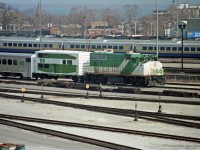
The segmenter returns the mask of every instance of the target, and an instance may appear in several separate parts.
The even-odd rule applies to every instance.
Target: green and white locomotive
[[[165,84],[165,79],[163,70],[162,65],[158,60],[157,62],[157,56],[152,54],[148,55],[141,54],[137,53],[123,53],[101,52],[94,52],[90,54],[90,64],[87,68],[86,66],[87,71],[83,71],[86,73],[87,81],[90,81],[94,83],[97,82],[108,83],[106,82],[113,83],[123,83],[136,85],[140,85],[153,86],[157,84],[161,85]]]
[[[165,78],[163,72],[162,64],[158,61],[156,55],[149,54],[147,55],[136,53],[116,53],[104,51],[102,52],[95,52],[69,51],[59,51],[46,50],[42,51],[37,51],[32,57],[32,71],[33,78],[52,78],[56,79],[60,77],[69,78],[73,79],[74,82],[79,82],[102,83],[123,83],[127,84],[140,85],[153,86],[157,84],[161,85],[165,84]]]

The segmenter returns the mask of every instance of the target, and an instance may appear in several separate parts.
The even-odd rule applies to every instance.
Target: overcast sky
[[[87,7],[96,8],[101,8],[106,7],[106,8],[110,7],[112,8],[117,7],[117,8],[121,7],[126,4],[135,4],[139,6],[142,12],[140,12],[144,15],[145,15],[152,12],[152,10],[156,8],[156,0],[42,0],[42,8],[52,13],[61,13],[66,14],[66,12],[69,12],[70,8],[71,8],[76,5],[89,6]],[[0,0],[0,2],[2,2],[11,5],[12,7],[20,9],[20,10],[32,8],[38,4],[40,0]],[[171,5],[173,0],[157,0],[158,2],[158,9],[165,9],[169,7]],[[200,5],[200,0],[178,0],[178,2],[181,3],[188,3],[191,5]],[[175,0],[175,5],[177,1],[177,0]]]

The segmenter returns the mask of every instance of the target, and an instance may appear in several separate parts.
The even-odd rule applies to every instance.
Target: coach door
[[[25,72],[24,77],[29,78],[31,77],[31,58],[25,58],[25,63],[24,64],[25,68]]]
[[[57,73],[57,69],[56,64],[53,64],[53,68],[52,66],[53,70],[52,68],[52,74],[56,74]]]

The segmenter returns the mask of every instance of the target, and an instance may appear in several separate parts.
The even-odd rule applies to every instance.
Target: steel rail
[[[200,101],[194,100],[187,100],[189,101],[181,100],[171,100],[161,99],[163,100],[157,99],[151,99],[139,98],[135,98],[128,96],[127,97],[123,96],[124,97],[120,96],[110,95],[112,96],[106,95],[108,96],[104,95],[103,94],[103,98],[99,97],[99,94],[89,94],[89,97],[92,98],[110,99],[111,100],[123,100],[136,101],[151,102],[155,102],[160,103],[158,102],[165,103],[172,103],[179,104],[196,105],[200,105]],[[40,91],[42,90],[29,90],[25,92],[31,94],[37,94],[52,95],[57,96],[74,97],[86,97],[86,94],[82,93],[64,92],[55,92],[51,90],[46,90],[42,92]],[[21,90],[21,89],[2,88],[1,88],[0,86],[0,92],[5,92],[22,93]]]
[[[63,132],[53,130],[39,127],[34,126],[21,123],[15,122],[16,121],[11,121],[4,119],[0,119],[0,124],[2,124],[8,126],[24,129],[25,130],[37,132],[37,133],[49,135],[62,138],[71,140],[76,141],[77,141],[94,145],[103,147],[108,148],[115,150],[140,150],[137,148],[135,148],[118,144],[113,143],[100,140],[90,138],[76,135],[71,134]]]
[[[167,119],[162,119],[158,117],[163,117],[167,118],[164,113],[162,114],[157,113],[153,112],[138,111],[127,109],[112,108],[97,106],[87,105],[64,102],[49,100],[34,98],[24,97],[12,95],[10,95],[10,99],[11,98],[18,99],[22,99],[22,98],[26,101],[30,101],[37,102],[41,103],[50,104],[56,105],[64,107],[69,107],[81,109],[93,111],[98,112],[107,113],[117,115],[133,117],[136,113],[139,117],[146,117],[145,119],[162,122],[171,124],[174,123],[175,125],[179,125],[194,128],[200,128],[200,124],[198,123],[182,121],[179,121],[171,119],[167,121]],[[0,93],[0,96],[8,97],[9,95]],[[191,116],[191,118],[194,117],[199,120],[200,119],[196,116]],[[172,116],[173,116],[173,114],[169,114]],[[156,114],[159,114],[157,117]],[[187,118],[189,117],[188,115]],[[176,116],[175,114],[174,116]],[[153,118],[155,119],[152,119]]]
[[[179,140],[191,142],[195,142],[200,143],[200,138],[187,137],[183,136],[173,135],[158,133],[149,132],[134,130],[125,129],[119,128],[109,127],[93,125],[77,123],[61,121],[46,119],[36,118],[30,117],[18,116],[12,115],[0,114],[0,118],[16,120],[41,123],[50,124],[58,125],[67,126],[77,127],[90,129],[101,130],[112,132],[116,132],[129,134],[133,134],[145,136],[148,136],[160,138],[164,138],[168,139]]]

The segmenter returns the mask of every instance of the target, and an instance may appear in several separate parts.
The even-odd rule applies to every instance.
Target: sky
[[[110,8],[115,8],[115,7],[119,8],[127,4],[134,4],[139,6],[141,10],[141,15],[144,15],[151,14],[152,10],[156,10],[156,1],[157,1],[159,11],[160,10],[167,9],[172,3],[173,0],[42,0],[42,8],[49,12],[53,14],[67,14],[73,6],[79,5],[83,6],[87,6],[91,8],[105,8],[103,7]],[[8,4],[15,8],[17,8],[21,10],[32,8],[35,6],[37,6],[40,0],[4,0],[0,0],[0,2]],[[200,0],[178,0],[179,5],[181,3],[187,3],[191,5],[199,5],[200,7]],[[177,1],[177,0],[174,0],[176,5]]]

